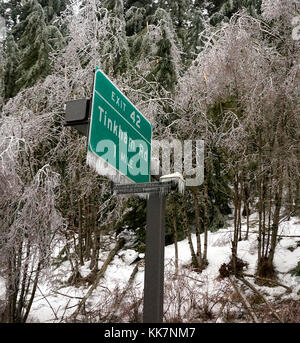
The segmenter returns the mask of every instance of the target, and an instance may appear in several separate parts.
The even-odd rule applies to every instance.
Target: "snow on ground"
[[[71,269],[68,262],[63,262],[60,267],[45,275],[45,281],[41,280],[31,311],[31,320],[41,322],[56,322],[63,321],[74,312],[79,301],[89,291],[86,286],[75,287],[67,285],[67,281],[71,274]],[[274,265],[278,273],[278,281],[289,287],[294,291],[290,294],[286,294],[284,287],[258,287],[264,294],[268,294],[268,299],[275,297],[300,299],[300,277],[291,276],[290,272],[300,260],[300,246],[296,245],[300,241],[300,237],[281,237],[275,251]],[[194,277],[194,284],[209,294],[214,294],[223,283],[218,278],[220,265],[229,262],[231,254],[231,241],[233,233],[233,227],[230,222],[228,228],[208,234],[208,266],[201,274],[188,271]],[[99,303],[99,299],[106,300],[117,286],[121,291],[126,285],[134,268],[134,262],[139,255],[132,249],[127,249],[119,252],[107,268],[105,275],[88,301],[88,305],[92,307]],[[250,218],[251,222],[248,241],[240,241],[238,245],[238,256],[249,264],[246,272],[252,275],[255,271],[257,258],[257,236],[256,229],[257,217],[254,213]],[[280,224],[279,234],[283,236],[300,236],[300,219],[295,217]],[[183,269],[191,263],[191,257],[187,238],[185,240],[178,242],[179,258],[179,265]],[[174,259],[175,253],[174,244],[165,247],[165,273],[174,272]],[[144,267],[141,265],[135,279],[133,289],[142,296],[144,279]],[[88,275],[90,271],[88,262],[79,269],[82,276]],[[99,267],[100,267],[108,253],[100,253]],[[242,231],[246,231],[246,223],[242,223]],[[196,238],[193,234],[193,244],[196,249]],[[202,245],[204,238],[201,234]],[[51,274],[51,280],[48,279]]]

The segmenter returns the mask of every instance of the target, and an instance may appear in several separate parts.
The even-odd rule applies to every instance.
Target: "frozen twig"
[[[242,292],[241,288],[240,290],[233,276],[229,276],[229,279],[232,285],[237,293],[240,297],[241,301],[251,317],[255,323],[259,323],[259,321],[256,316],[251,307],[251,306],[246,298]]]
[[[82,308],[83,308],[87,300],[95,289],[96,289],[101,278],[104,274],[109,264],[112,260],[116,254],[123,246],[125,242],[126,241],[122,238],[117,241],[116,245],[113,250],[112,249],[105,261],[100,270],[97,274],[95,280],[93,284],[90,288],[87,293],[82,299],[79,303],[78,306],[77,310],[73,313],[71,317],[71,321],[75,321]]]
[[[255,275],[243,273],[242,276],[250,277],[255,278],[260,280],[269,282],[282,287],[287,289],[287,290],[290,294],[292,291],[293,290],[289,287],[275,280],[267,278],[262,277]]]
[[[239,281],[240,280],[252,290],[258,295],[259,295],[266,304],[276,318],[279,322],[283,322],[281,318],[279,316],[274,310],[266,299],[262,293],[257,290],[253,285],[242,277],[238,277]]]

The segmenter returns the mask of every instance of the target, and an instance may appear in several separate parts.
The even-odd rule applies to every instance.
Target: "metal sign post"
[[[147,205],[147,220],[146,241],[145,264],[144,289],[144,302],[143,323],[161,323],[163,319],[163,304],[164,282],[164,260],[165,238],[165,194],[155,193],[150,193]]]
[[[163,319],[163,303],[164,281],[164,260],[165,238],[165,195],[178,187],[176,181],[169,181],[167,182],[154,182],[131,185],[113,185],[113,191],[117,194],[149,193],[149,197],[147,203],[147,218],[145,264],[144,289],[144,299],[143,322],[146,323],[161,323]]]

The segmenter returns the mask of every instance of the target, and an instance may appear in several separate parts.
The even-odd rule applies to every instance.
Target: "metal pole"
[[[147,204],[147,216],[146,239],[145,264],[144,293],[144,302],[143,323],[161,323],[163,319],[163,299],[164,277],[164,259],[165,237],[165,195],[161,192],[156,192],[154,193],[150,193]]]

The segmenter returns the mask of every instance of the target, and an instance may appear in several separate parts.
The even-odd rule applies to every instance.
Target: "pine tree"
[[[129,10],[132,7],[142,8],[149,7],[153,7],[154,9],[155,4],[153,0],[125,0],[124,3],[124,7],[125,11]]]
[[[16,95],[15,82],[17,78],[16,68],[18,64],[19,58],[19,53],[17,45],[12,30],[17,23],[20,14],[21,4],[19,1],[13,0],[8,1],[0,3],[0,16],[5,23],[1,22],[2,25],[5,24],[4,30],[6,35],[1,38],[1,62],[2,66],[1,71],[1,79],[2,83],[0,96],[1,96],[3,103],[9,98]]]
[[[128,43],[130,51],[130,58],[133,65],[135,65],[140,62],[146,60],[148,61],[148,65],[152,62],[154,58],[153,53],[155,42],[155,40],[152,34],[153,33],[151,24],[154,24],[153,17],[155,12],[154,10],[156,6],[147,0],[143,1],[135,2],[127,2],[125,15],[126,21],[126,31]],[[144,6],[142,5],[144,2]],[[131,6],[129,5],[134,4]]]
[[[141,0],[139,1],[129,0],[124,2],[124,7],[126,22],[126,32],[127,36],[131,36],[138,33],[142,30],[147,27],[147,22],[149,25],[149,16],[154,14],[156,8],[156,4],[151,0]]]
[[[204,24],[208,17],[206,13],[204,1],[202,0],[196,0],[193,5],[191,11],[191,16],[189,28],[184,51],[186,54],[185,58],[187,61],[187,63],[195,58],[195,55],[200,51],[202,44],[201,40],[200,35],[204,28]]]
[[[107,59],[104,63],[104,71],[109,74],[113,73],[116,75],[124,73],[128,69],[130,65],[129,52],[128,44],[126,34],[126,27],[124,11],[124,7],[123,0],[105,0],[103,6],[109,11],[109,15],[110,29],[111,36],[106,38],[111,41],[106,43],[107,48],[106,49]]]
[[[34,0],[29,0],[22,2],[14,0],[9,0],[0,4],[0,14],[5,19],[7,36],[3,44],[3,58],[4,70],[2,74],[4,85],[2,92],[2,98],[7,99],[13,97],[24,87],[32,86],[36,81],[46,76],[50,71],[50,63],[49,56],[52,51],[60,47],[62,42],[62,37],[57,27],[51,24],[55,19],[66,7],[70,0],[54,0],[50,1]]]
[[[155,24],[159,27],[160,33],[160,39],[156,42],[157,47],[155,57],[155,63],[151,74],[154,80],[158,81],[164,88],[170,91],[174,90],[179,75],[179,71],[181,60],[178,48],[176,43],[178,40],[173,26],[171,17],[166,11],[162,9],[158,9],[155,13],[151,18],[151,23]]]
[[[4,56],[3,61],[4,65],[3,74],[3,84],[4,82],[3,97],[5,99],[9,99],[17,94],[17,90],[15,86],[16,81],[18,76],[17,72],[17,68],[19,63],[19,50],[12,34],[9,32],[7,37],[4,43]]]
[[[4,71],[5,63],[3,47],[3,42],[0,37],[0,110],[1,110],[4,103],[4,86],[5,88],[4,79]]]
[[[232,16],[235,13],[243,8],[247,9],[251,15],[255,16],[261,12],[261,6],[262,0],[253,0],[255,1],[249,0],[215,0],[207,4],[207,8],[209,15],[211,25],[215,25],[223,21],[228,21]]]
[[[15,26],[14,30],[15,34],[20,35],[17,43],[20,51],[20,62],[17,69],[18,77],[16,84],[16,89],[19,90],[33,85],[37,81],[48,75],[51,69],[49,57],[51,53],[61,47],[63,40],[62,35],[56,27],[47,23],[47,17],[42,7],[37,0],[33,0],[26,2],[22,9],[22,16],[20,16],[20,22]]]
[[[70,1],[68,0],[38,0],[38,1],[43,8],[45,14],[47,19],[48,24],[49,23],[53,22],[57,16],[61,16],[60,15],[66,8]]]
[[[185,46],[187,38],[189,34],[191,17],[192,4],[192,0],[180,0],[176,1],[168,0],[158,0],[159,7],[163,9],[168,12],[172,20],[173,25],[177,35],[182,45]]]
[[[157,44],[158,48],[157,53],[157,63],[153,71],[153,74],[158,82],[166,88],[166,89],[173,90],[177,81],[176,72],[172,62],[172,57],[171,52],[172,44],[168,38],[167,33],[165,28],[163,28],[162,33],[162,37]]]
[[[2,1],[0,4],[0,15],[5,19],[6,25],[8,30],[12,29],[18,22],[18,18],[21,12],[22,5],[20,1],[18,0],[7,0],[6,2]]]

